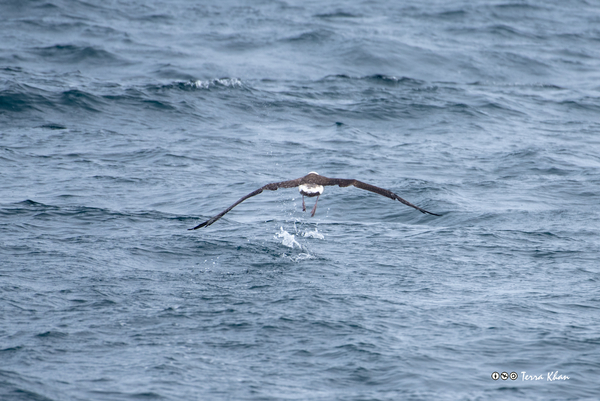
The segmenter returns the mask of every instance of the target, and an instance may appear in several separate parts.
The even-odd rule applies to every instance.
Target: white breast
[[[299,186],[299,191],[302,195],[309,196],[309,197],[314,196],[321,195],[323,192],[324,188],[322,185],[310,184],[303,184]]]

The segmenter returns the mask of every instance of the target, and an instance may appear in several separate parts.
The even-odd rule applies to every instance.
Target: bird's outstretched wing
[[[268,184],[254,191],[243,197],[222,212],[206,221],[200,224],[193,228],[187,230],[195,230],[200,228],[209,226],[218,220],[231,210],[236,206],[241,203],[247,199],[257,195],[261,193],[265,190],[270,190],[274,191],[280,188],[291,188],[299,186],[303,177],[293,180],[292,180]]]
[[[243,197],[222,212],[206,221],[188,230],[195,230],[200,228],[209,226],[218,220],[240,203],[251,197],[255,196],[261,193],[265,190],[275,191],[279,188],[290,188],[297,187],[302,184],[314,184],[328,186],[334,186],[345,187],[352,186],[379,194],[394,200],[397,200],[406,205],[414,208],[425,214],[440,216],[439,214],[433,213],[423,209],[407,201],[391,191],[353,179],[345,179],[329,178],[316,174],[310,173],[307,175],[298,179],[268,184],[258,189]]]
[[[394,200],[397,200],[406,205],[414,208],[425,214],[440,216],[439,214],[433,213],[419,207],[407,201],[396,194],[388,190],[369,184],[353,179],[343,179],[329,178],[327,182],[321,183],[321,185],[337,185],[340,187],[347,187],[352,185],[358,188],[376,193]]]

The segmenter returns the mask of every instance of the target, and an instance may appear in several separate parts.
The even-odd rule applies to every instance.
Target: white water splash
[[[295,235],[290,234],[281,227],[280,228],[280,232],[276,234],[275,238],[283,238],[282,243],[284,245],[293,249],[294,245],[297,245],[299,249],[301,246],[295,239]]]
[[[190,86],[201,89],[207,89],[214,86],[235,87],[241,87],[242,83],[240,79],[236,78],[222,78],[220,79],[215,79],[203,81],[201,80],[192,81],[188,83]]]
[[[317,228],[313,231],[304,232],[302,235],[307,238],[314,238],[323,240],[324,239],[324,235],[320,233],[319,233]]]

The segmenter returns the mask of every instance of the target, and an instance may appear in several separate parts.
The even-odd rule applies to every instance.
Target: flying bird
[[[336,186],[343,187],[354,186],[358,188],[373,192],[400,202],[406,205],[414,208],[425,214],[440,216],[439,214],[433,213],[425,210],[405,200],[394,193],[388,190],[372,185],[353,179],[348,179],[330,178],[320,175],[315,172],[311,172],[305,176],[292,180],[273,183],[268,184],[254,191],[243,197],[222,212],[206,221],[188,230],[195,230],[200,228],[209,226],[214,223],[239,204],[248,199],[261,193],[265,190],[269,190],[274,191],[280,188],[291,188],[298,187],[299,191],[302,196],[302,203],[303,211],[306,211],[304,197],[318,197],[310,214],[312,218],[315,214],[319,197],[323,192],[325,186]]]

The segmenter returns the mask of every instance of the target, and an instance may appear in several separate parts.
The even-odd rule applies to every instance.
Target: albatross
[[[317,197],[311,212],[311,217],[314,217],[317,207],[319,197],[323,192],[325,186],[332,186],[347,187],[352,186],[379,194],[380,195],[396,200],[425,214],[440,216],[439,214],[433,213],[423,209],[407,201],[390,191],[382,188],[353,179],[348,179],[330,178],[322,176],[315,172],[311,172],[305,176],[292,180],[273,183],[268,184],[248,194],[220,213],[206,221],[188,230],[194,230],[212,225],[214,223],[239,204],[247,199],[257,195],[266,190],[274,191],[280,188],[291,188],[298,187],[299,191],[302,196],[302,203],[303,211],[306,211],[304,197]]]

